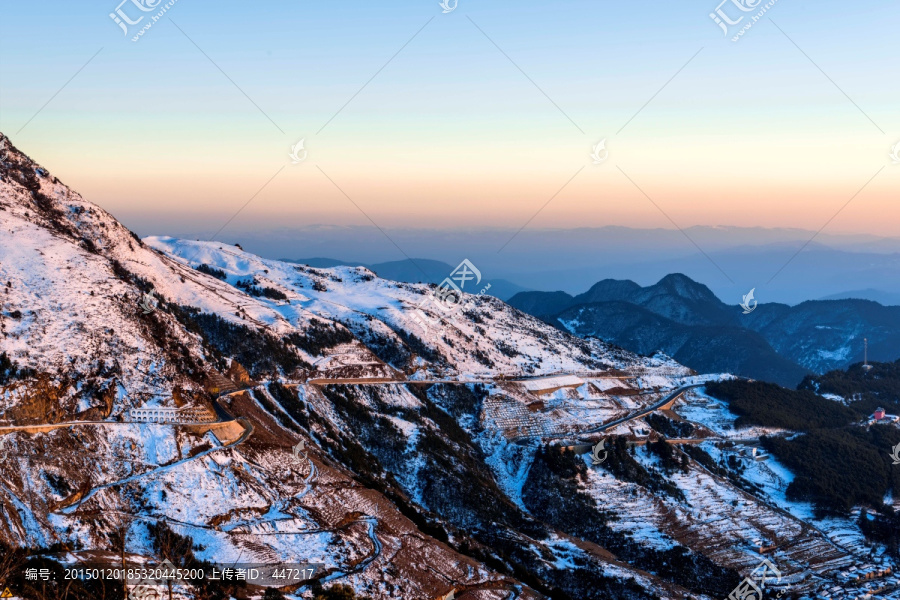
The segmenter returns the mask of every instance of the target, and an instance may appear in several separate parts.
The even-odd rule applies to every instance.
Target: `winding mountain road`
[[[600,433],[624,423],[643,417],[657,410],[663,406],[677,399],[689,389],[706,386],[706,382],[693,384],[680,387],[673,391],[662,399],[650,406],[640,410],[627,416],[593,428],[586,430],[580,433],[587,434]]]

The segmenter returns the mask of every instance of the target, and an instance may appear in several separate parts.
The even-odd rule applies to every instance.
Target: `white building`
[[[216,419],[215,415],[205,408],[195,407],[174,408],[168,407],[145,407],[141,408],[132,408],[127,411],[127,420],[132,422],[147,423],[201,423],[214,422]]]

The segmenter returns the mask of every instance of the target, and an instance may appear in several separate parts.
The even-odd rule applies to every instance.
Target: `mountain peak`
[[[661,288],[668,292],[684,298],[696,300],[720,302],[717,296],[705,285],[696,281],[681,273],[673,273],[665,276],[658,281],[656,285],[651,287]]]
[[[576,297],[576,300],[583,303],[622,300],[629,300],[634,294],[642,289],[640,285],[633,281],[629,280],[618,280],[609,278],[600,281],[595,284],[586,292]]]

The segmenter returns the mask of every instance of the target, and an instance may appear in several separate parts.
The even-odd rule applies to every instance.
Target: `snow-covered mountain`
[[[317,564],[312,580],[283,586],[283,593],[311,599],[318,586],[349,585],[357,595],[375,598],[723,598],[759,561],[759,547],[776,544],[774,559],[794,592],[810,592],[861,558],[859,534],[836,546],[828,531],[855,526],[844,518],[814,528],[807,505],[786,500],[781,490],[792,474],[774,461],[730,468],[731,448],[771,429],[733,430],[734,414],[703,392],[704,381],[731,379],[727,374],[699,375],[664,355],[640,356],[594,338],[572,336],[487,295],[459,293],[449,307],[436,285],[389,282],[360,267],[317,268],[262,258],[223,243],[152,237],[140,240],[106,212],[84,199],[3,139],[7,151],[0,156],[0,415],[0,542],[67,563],[85,559],[138,562]],[[181,598],[230,597],[203,594],[197,586],[175,585]],[[248,586],[243,597],[261,597],[263,588]]]

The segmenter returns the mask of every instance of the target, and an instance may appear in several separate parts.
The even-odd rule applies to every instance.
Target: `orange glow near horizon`
[[[89,151],[79,156],[52,157],[44,162],[52,172],[89,199],[127,221],[167,212],[211,223],[223,222],[284,167],[241,214],[242,221],[294,226],[317,223],[368,224],[367,220],[320,171],[325,172],[382,227],[479,227],[519,228],[558,192],[528,226],[558,228],[611,225],[672,228],[672,222],[626,178],[625,173],[679,226],[705,225],[783,227],[817,230],[865,186],[828,226],[828,231],[896,236],[900,209],[893,200],[900,173],[883,152],[839,152],[837,146],[814,141],[801,145],[773,145],[756,140],[738,142],[739,154],[713,143],[668,138],[654,141],[609,141],[610,159],[594,166],[588,155],[591,145],[569,148],[520,149],[513,147],[466,149],[463,145],[421,149],[382,147],[377,155],[307,144],[311,154],[305,162],[293,166],[282,148],[240,156],[209,157],[199,148],[182,147],[180,152],[156,154],[151,167],[123,152],[120,161],[98,170]],[[864,185],[883,166],[876,179]]]

